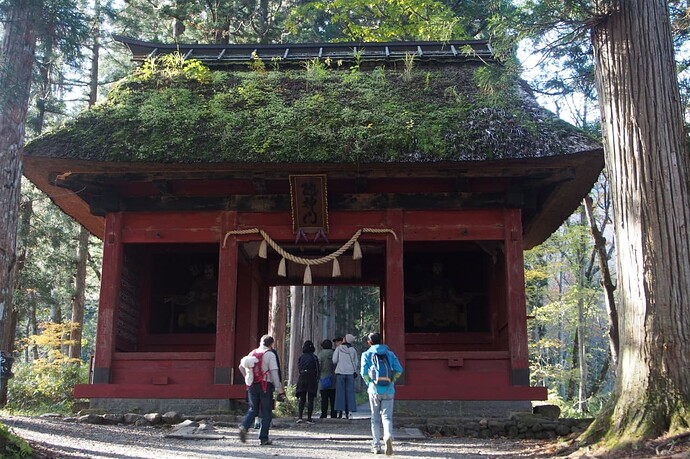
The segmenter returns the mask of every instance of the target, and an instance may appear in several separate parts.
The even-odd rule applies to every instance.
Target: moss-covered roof
[[[199,61],[186,59],[170,50],[146,62],[113,88],[106,100],[64,126],[31,142],[25,148],[24,174],[49,195],[64,210],[102,238],[105,213],[141,210],[231,210],[282,211],[288,174],[312,172],[328,174],[330,199],[345,209],[360,205],[356,193],[368,193],[366,201],[372,206],[395,206],[405,208],[474,208],[485,206],[521,208],[524,246],[531,247],[545,240],[576,207],[604,166],[600,143],[538,106],[527,85],[499,64],[484,61],[481,55],[473,54],[468,59],[437,44],[421,48],[419,61],[408,54],[391,60],[384,43],[370,57],[332,60],[312,57],[301,62],[265,61],[256,56],[241,66],[234,60],[217,64],[220,70],[213,71]],[[420,197],[424,184],[437,179],[438,186]],[[208,48],[208,62],[225,52]]]
[[[32,142],[25,148],[28,155],[91,160],[175,163],[221,162],[244,163],[377,163],[487,160],[548,157],[598,149],[599,145],[581,132],[539,107],[523,84],[506,77],[500,67],[472,64],[405,69],[400,62],[396,68],[364,71],[356,68],[344,69],[317,61],[306,62],[304,69],[266,70],[271,64],[258,61],[253,71],[241,71],[174,74],[163,69],[143,69],[114,88],[106,101],[83,113],[67,125]]]

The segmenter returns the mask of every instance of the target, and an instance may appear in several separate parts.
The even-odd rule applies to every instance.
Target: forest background
[[[133,69],[126,49],[111,38],[113,33],[147,41],[217,43],[245,43],[488,39],[504,65],[529,82],[542,104],[572,123],[601,139],[601,131],[590,26],[599,2],[577,1],[444,0],[440,1],[403,0],[370,2],[363,0],[248,0],[241,2],[219,2],[144,0],[117,1],[95,0],[54,0],[28,2],[41,13],[33,17],[37,39],[26,127],[27,141],[54,127],[101,100],[113,84]],[[616,245],[613,230],[612,193],[605,172],[580,207],[546,242],[525,254],[525,267],[532,384],[547,386],[551,402],[559,405],[567,416],[591,416],[597,414],[614,387],[618,351]],[[13,337],[14,375],[2,395],[7,409],[29,411],[54,410],[55,404],[70,409],[73,384],[86,381],[95,338],[102,243],[57,209],[48,198],[23,179],[17,237],[17,263],[10,321],[3,324]],[[273,312],[290,323],[284,355],[288,381],[295,382],[294,361],[304,339],[319,340],[349,333],[362,337],[378,325],[378,291],[367,288],[294,287],[274,290]],[[690,96],[687,39],[690,18],[686,1],[664,1],[671,23],[682,109],[687,115]],[[3,32],[7,31],[17,2],[0,0]]]

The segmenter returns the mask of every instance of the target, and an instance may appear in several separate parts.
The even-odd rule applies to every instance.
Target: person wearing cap
[[[336,383],[335,409],[344,413],[344,418],[349,419],[350,413],[357,411],[355,396],[354,378],[358,370],[358,356],[356,351],[352,345],[356,339],[352,334],[347,334],[342,345],[338,346],[334,352],[332,360],[335,365]]]
[[[385,451],[386,455],[393,455],[393,417],[395,388],[394,384],[404,371],[396,355],[383,343],[381,334],[377,332],[371,332],[367,338],[369,348],[361,355],[361,375],[367,386],[371,411],[372,452],[377,455]],[[378,383],[376,379],[382,360],[388,363],[384,364],[390,369],[389,378],[385,378]],[[385,450],[382,449],[381,438],[382,434]]]
[[[261,378],[253,378],[252,384],[248,388],[249,408],[239,428],[239,437],[241,442],[246,442],[247,431],[252,425],[260,410],[261,420],[259,439],[261,445],[271,445],[272,441],[269,437],[269,430],[272,419],[273,395],[274,391],[278,393],[278,400],[285,399],[284,390],[279,375],[279,369],[276,354],[272,350],[274,343],[273,337],[269,335],[262,335],[260,342],[260,346],[249,354],[262,357],[255,365],[261,365]],[[247,370],[240,365],[240,371],[244,376]]]

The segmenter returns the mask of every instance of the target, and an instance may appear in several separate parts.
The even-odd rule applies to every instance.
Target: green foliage
[[[37,346],[40,350],[40,357],[30,363],[16,362],[13,367],[14,377],[9,380],[7,409],[11,411],[30,412],[60,411],[70,412],[72,400],[72,391],[75,384],[86,383],[88,379],[88,367],[81,364],[80,360],[71,359],[62,353],[62,348],[70,343],[63,338],[74,324],[64,324],[44,323],[42,333],[30,337],[24,341],[23,345],[27,348]]]
[[[412,72],[414,68],[414,62],[416,54],[414,53],[406,52],[404,60],[404,70],[402,76],[405,81],[410,81],[412,78]]]
[[[12,412],[32,413],[55,412],[70,413],[73,401],[72,393],[75,384],[84,384],[88,382],[88,367],[84,365],[76,365],[65,360],[53,361],[46,359],[40,359],[29,363],[16,363],[13,367],[14,377],[10,380],[8,394],[8,402],[5,408]]]
[[[292,34],[303,37],[307,40],[314,40],[315,31],[321,31],[322,36],[320,40],[337,41],[364,41],[435,40],[441,41],[470,38],[465,32],[466,22],[462,22],[444,2],[438,1],[404,0],[383,0],[372,6],[371,2],[360,0],[329,0],[327,1],[309,1],[291,11],[286,26]]]
[[[175,81],[188,81],[202,84],[211,82],[211,73],[210,69],[197,59],[186,59],[178,52],[153,57],[145,60],[143,64],[135,69],[130,78],[134,81],[148,82],[153,80],[159,85],[168,84]],[[251,62],[261,62],[260,59],[256,59]]]
[[[14,305],[18,312],[17,340],[24,340],[34,333],[35,322],[58,320],[57,313],[61,315],[60,320],[64,320],[71,310],[71,302],[75,295],[74,276],[77,260],[79,227],[77,223],[58,209],[51,200],[44,196],[29,182],[25,180],[22,184],[22,194],[20,226],[18,233],[18,250],[22,262],[17,274],[17,280],[13,297]],[[100,285],[101,253],[102,247],[100,241],[91,237],[88,258],[85,311],[87,323],[83,333],[82,352],[85,361],[93,350],[95,324],[88,322],[88,318],[95,318]],[[19,354],[16,358],[20,359],[25,356]]]
[[[198,2],[186,1],[164,2],[152,2],[145,0],[129,0],[125,2],[119,2],[117,16],[118,30],[127,30],[130,35],[141,39],[162,42],[176,42],[187,43],[191,42],[210,43],[274,43],[280,41],[284,33],[281,23],[295,3],[294,1],[257,3],[253,2]]]
[[[609,364],[607,333],[608,321],[597,272],[586,268],[593,249],[587,226],[582,218],[572,217],[542,245],[525,253],[525,275],[527,307],[531,319],[528,323],[530,334],[531,379],[533,384],[546,385],[549,389],[550,401],[560,406],[564,415],[590,415],[600,409],[602,399],[606,398],[611,388],[610,380],[611,376],[607,371]],[[578,326],[585,331],[588,377],[585,381],[587,412],[580,412],[576,386],[581,383],[575,343]],[[582,314],[577,313],[581,306]]]
[[[23,439],[12,433],[8,427],[1,423],[0,424],[0,457],[7,459],[29,458],[33,457],[33,451],[29,444]]]
[[[187,60],[167,68],[154,60],[115,88],[106,102],[83,114],[72,124],[42,141],[51,148],[60,145],[76,157],[107,161],[220,162],[350,162],[429,161],[533,156],[541,152],[534,144],[554,155],[567,147],[564,133],[553,133],[554,120],[550,117],[540,118],[531,105],[525,106],[515,85],[509,85],[498,69],[483,78],[485,88],[478,87],[472,76],[476,73],[472,66],[421,71],[409,68],[402,72],[378,68],[374,71],[352,70],[348,72],[330,67],[332,63],[315,59],[305,63],[305,68],[278,72],[202,72],[204,84],[184,73]],[[405,129],[401,129],[400,119],[404,120]]]
[[[312,59],[311,59],[304,62],[304,67],[309,78],[319,81],[325,79],[328,74],[328,64],[317,57]]]
[[[254,50],[251,54],[251,58],[248,65],[250,69],[256,72],[262,73],[266,71],[266,67],[263,61],[259,55]]]
[[[280,402],[276,402],[274,411],[274,416],[279,417],[296,417],[298,412],[298,400],[295,393],[296,386],[292,385],[285,385],[285,391],[286,397],[284,401]]]

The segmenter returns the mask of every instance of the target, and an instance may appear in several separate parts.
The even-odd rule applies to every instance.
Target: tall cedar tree
[[[61,51],[67,62],[80,58],[80,44],[85,35],[83,17],[73,0],[10,0],[0,2],[0,16],[5,23],[4,35],[0,57],[0,130],[0,216],[0,272],[0,350],[11,352],[14,347],[14,318],[13,291],[15,284],[17,257],[16,250],[22,168],[21,156],[23,145],[34,61],[39,40],[54,43],[54,49]],[[0,404],[5,403],[6,380],[0,380]]]
[[[593,24],[591,34],[595,60],[595,75],[599,95],[607,172],[612,186],[620,302],[620,358],[611,406],[600,415],[587,433],[591,439],[604,438],[614,444],[636,441],[687,428],[690,424],[690,328],[690,177],[668,9],[665,0],[601,0],[594,3],[596,20]]]
[[[37,40],[33,17],[32,4],[26,1],[14,1],[9,5],[0,58],[0,88],[3,88],[0,97],[0,216],[0,266],[0,349],[10,352],[13,348],[13,320],[7,320],[11,317],[12,297],[15,282],[17,227],[19,215],[20,189],[22,170],[21,154],[31,81],[31,75]]]

